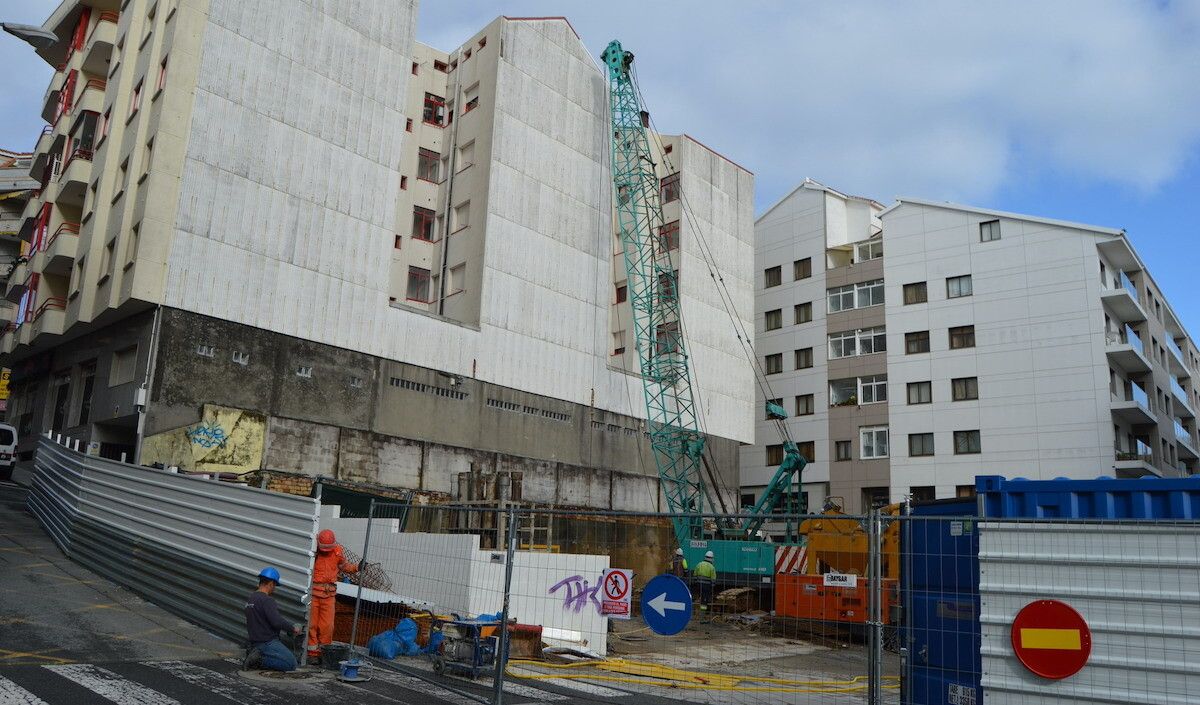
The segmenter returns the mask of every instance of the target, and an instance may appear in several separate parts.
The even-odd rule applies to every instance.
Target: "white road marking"
[[[182,705],[177,701],[163,694],[137,683],[127,680],[113,672],[90,664],[45,665],[44,668],[85,688],[119,705]]]
[[[479,701],[441,687],[412,676],[405,675],[383,667],[369,669],[364,675],[369,675],[374,679],[393,685],[397,685],[419,693],[424,693],[454,705],[480,705]]]
[[[279,703],[284,705],[291,702],[241,679],[231,677],[194,664],[181,661],[164,661],[160,662],[144,662],[143,665],[161,670],[192,685],[202,688],[206,691],[215,693],[242,705],[265,705],[269,703]]]
[[[614,689],[572,678],[555,678],[553,679],[539,679],[559,687],[576,690],[594,696],[610,698],[622,697],[631,695],[631,693]],[[552,674],[537,670],[513,667],[513,671],[523,673],[541,675],[554,675]]]
[[[518,683],[514,683],[512,678],[507,678],[504,685],[504,693],[546,702],[568,700],[571,696],[551,692]],[[415,659],[404,663],[404,667],[432,673],[432,664],[424,660]]]
[[[47,703],[36,696],[10,680],[0,676],[0,705],[47,705]]]

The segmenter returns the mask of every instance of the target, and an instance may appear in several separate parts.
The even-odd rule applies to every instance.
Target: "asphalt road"
[[[414,661],[401,671],[383,667],[371,669],[374,678],[365,683],[342,683],[329,672],[312,671],[290,675],[240,671],[240,647],[199,629],[67,559],[24,509],[24,490],[15,484],[0,484],[0,705],[229,705],[388,705],[473,705],[489,702],[489,682],[435,676],[424,662]],[[541,686],[528,681],[507,686],[504,703],[678,703],[580,681]]]

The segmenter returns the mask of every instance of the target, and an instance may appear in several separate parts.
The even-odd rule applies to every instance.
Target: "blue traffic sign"
[[[678,633],[686,627],[691,617],[693,604],[690,592],[685,582],[674,575],[664,574],[655,577],[647,584],[642,593],[641,604],[642,617],[648,627],[657,634],[670,636]]]

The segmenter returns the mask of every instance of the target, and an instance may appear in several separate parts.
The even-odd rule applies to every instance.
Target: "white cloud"
[[[729,3],[612,2],[596,5],[527,2],[503,9],[510,14],[567,14],[596,54],[615,35],[637,55],[644,92],[661,129],[688,132],[757,172],[760,204],[773,201],[806,175],[883,201],[901,193],[962,200],[988,200],[1006,181],[1052,175],[1082,182],[1099,181],[1149,193],[1177,175],[1200,139],[1200,2],[1140,3],[1105,0],[978,2],[937,1],[898,3],[882,0],[851,2]],[[426,0],[421,9],[422,25],[483,23],[501,11],[501,5]]]

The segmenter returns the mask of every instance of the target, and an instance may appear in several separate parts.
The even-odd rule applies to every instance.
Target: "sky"
[[[635,53],[642,90],[660,130],[691,135],[756,173],[756,207],[759,213],[808,177],[845,192],[889,203],[899,196],[941,200],[1124,229],[1190,333],[1200,336],[1200,290],[1193,282],[1199,253],[1192,212],[1200,199],[1200,1],[1083,0],[975,2],[925,0],[897,3],[889,0],[785,1],[638,0],[427,0],[419,4],[418,40],[445,50],[453,49],[497,16],[566,16],[596,56],[613,37]],[[6,69],[0,106],[0,146],[30,150],[42,126],[37,112],[51,71],[25,44],[2,34],[0,62]],[[0,20],[40,23],[58,0],[4,0]]]

